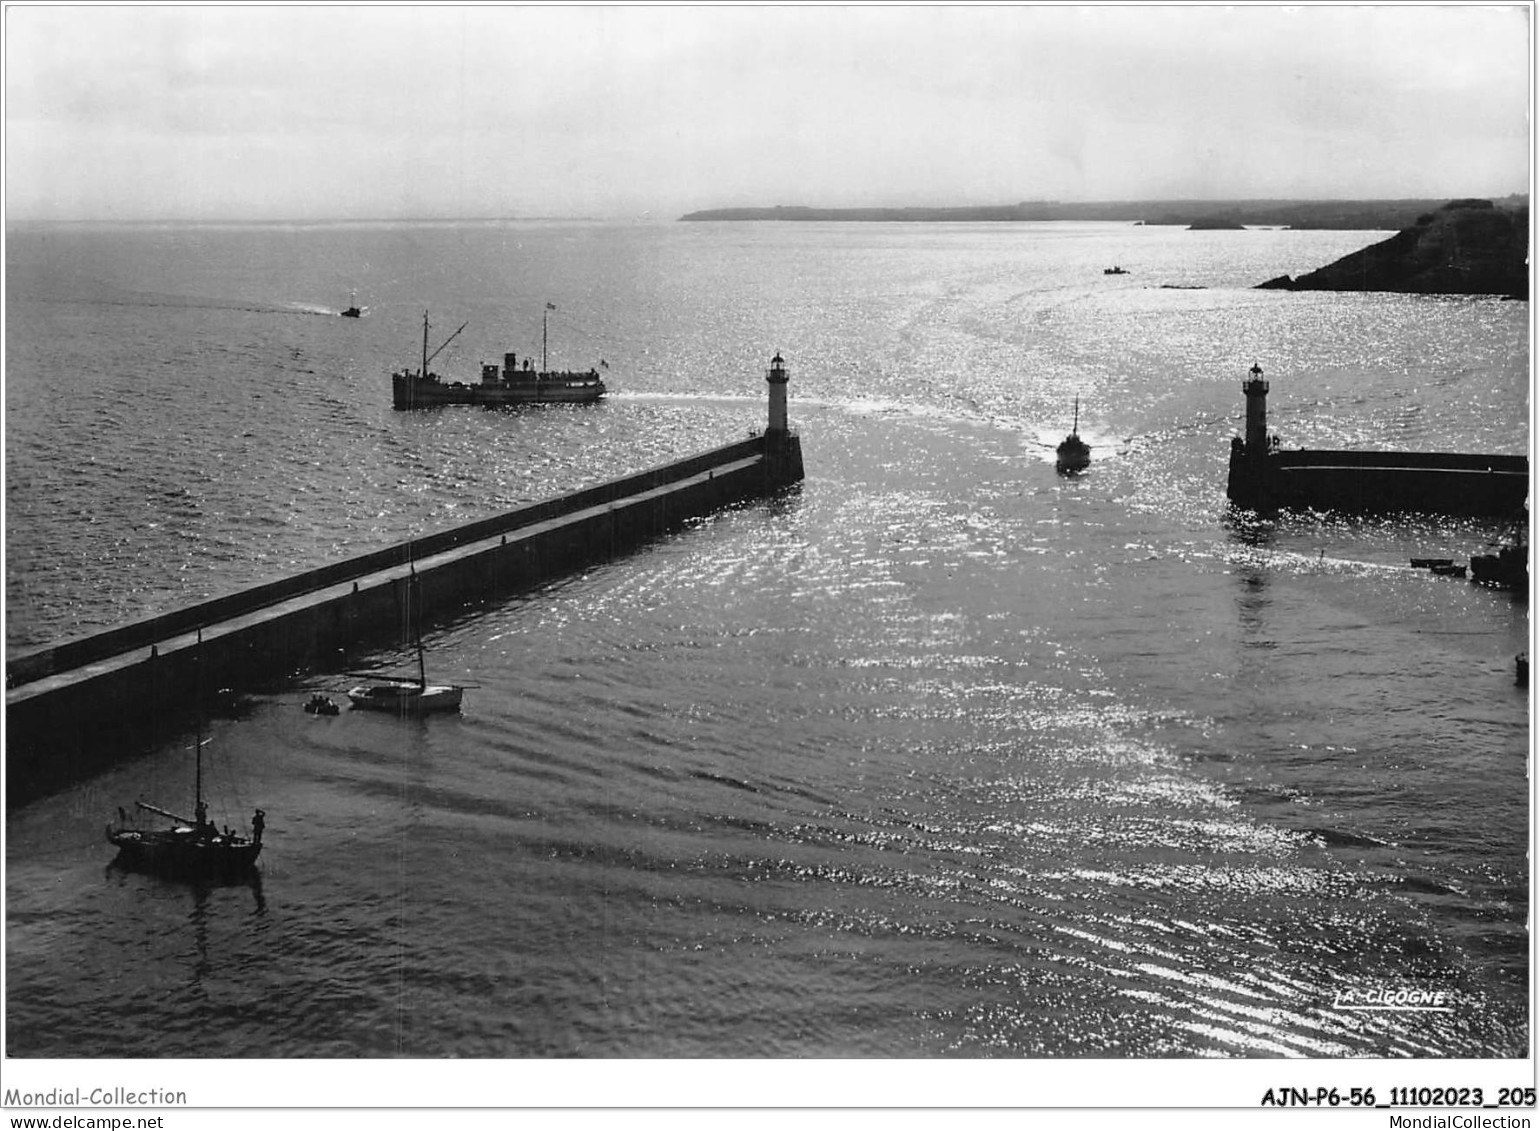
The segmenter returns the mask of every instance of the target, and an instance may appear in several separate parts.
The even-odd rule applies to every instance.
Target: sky
[[[7,220],[305,220],[570,216],[671,218],[694,209],[737,206],[954,206],[1048,200],[1453,198],[1527,193],[1531,167],[1530,5],[1140,5],[541,5],[6,6],[4,14],[4,203]]]

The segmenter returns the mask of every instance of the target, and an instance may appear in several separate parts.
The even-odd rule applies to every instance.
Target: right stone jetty
[[[1260,365],[1254,364],[1242,386],[1246,401],[1246,435],[1232,439],[1227,494],[1235,505],[1259,511],[1295,508],[1369,513],[1407,511],[1464,515],[1507,515],[1521,510],[1528,497],[1529,465],[1527,456],[1479,454],[1281,449],[1278,438],[1267,429],[1267,396],[1269,387]]]

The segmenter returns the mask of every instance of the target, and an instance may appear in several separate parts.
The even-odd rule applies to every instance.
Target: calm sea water
[[[717,514],[626,557],[430,627],[430,674],[473,682],[461,716],[408,724],[366,714],[304,715],[308,693],[345,689],[345,676],[310,672],[208,728],[219,821],[269,814],[260,883],[200,889],[114,871],[101,829],[120,803],[188,794],[189,734],[175,734],[105,775],[7,815],[6,1048],[19,1057],[823,1057],[1523,1056],[1528,1050],[1528,700],[1512,669],[1529,636],[1525,603],[1407,567],[1413,554],[1466,558],[1503,536],[1501,525],[1422,518],[1250,520],[1227,512],[1223,479],[1247,368],[1263,365],[1284,445],[1524,452],[1528,447],[1528,305],[1483,299],[1255,292],[1256,281],[1312,269],[1382,237],[1378,233],[1204,232],[1118,225],[712,225],[553,223],[13,230],[9,233],[6,350],[6,642],[12,654],[691,454],[763,426],[765,365],[785,355],[808,480],[782,498]],[[469,323],[433,367],[466,378],[508,349],[538,356],[546,302],[552,365],[605,365],[613,395],[594,408],[393,413],[387,373],[419,357],[425,309],[434,345]],[[1353,1011],[1343,994],[1442,990],[1455,1008],[1420,1014]],[[1051,463],[1076,399],[1095,462],[1083,477],[1061,479]],[[365,318],[336,318],[355,289]]]

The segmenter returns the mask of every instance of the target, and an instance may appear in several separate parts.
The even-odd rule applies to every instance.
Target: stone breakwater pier
[[[268,687],[306,672],[341,671],[371,644],[401,640],[401,625],[451,615],[478,601],[518,591],[625,552],[723,507],[775,494],[804,479],[800,438],[787,426],[787,368],[778,354],[767,373],[770,418],[764,434],[627,477],[155,617],[8,659],[6,667],[7,804],[18,805],[94,774],[124,753],[143,748],[173,722],[187,722],[215,690]]]
[[[1254,365],[1243,385],[1246,402],[1245,436],[1232,439],[1227,488],[1228,498],[1238,506],[1259,511],[1295,508],[1363,513],[1418,512],[1474,516],[1508,516],[1521,512],[1529,493],[1529,462],[1526,456],[1453,453],[1281,449],[1277,436],[1268,433],[1267,408],[1268,383],[1260,366]]]

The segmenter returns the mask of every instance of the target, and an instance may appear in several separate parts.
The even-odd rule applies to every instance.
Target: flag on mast
[[[555,311],[558,309],[554,303],[546,302],[546,310],[551,311]]]

